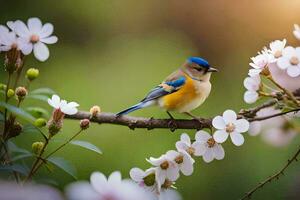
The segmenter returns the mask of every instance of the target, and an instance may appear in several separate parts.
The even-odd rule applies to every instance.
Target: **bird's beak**
[[[218,69],[211,67],[208,69],[208,72],[218,72]]]

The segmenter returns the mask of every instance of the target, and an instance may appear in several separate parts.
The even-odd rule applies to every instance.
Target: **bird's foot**
[[[169,127],[172,132],[174,132],[178,127],[175,119],[171,114],[171,113],[167,111],[167,115],[168,114],[170,118],[168,124]]]
[[[196,116],[189,112],[185,112],[185,114],[189,116],[195,120],[198,120],[196,121],[202,122],[201,118],[197,116]]]

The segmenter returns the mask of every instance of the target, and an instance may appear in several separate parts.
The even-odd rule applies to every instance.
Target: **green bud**
[[[33,153],[37,154],[38,155],[40,153],[44,146],[44,143],[42,142],[34,142],[32,145],[32,149]]]
[[[29,81],[33,81],[35,79],[39,76],[39,70],[34,68],[29,68],[31,69],[28,69],[26,73],[26,77]]]
[[[147,186],[153,186],[155,183],[155,174],[153,173],[154,174],[149,174],[149,175],[143,178],[144,184]]]
[[[7,87],[5,84],[0,83],[0,90],[1,90],[5,91]]]
[[[42,127],[46,126],[47,122],[44,118],[39,118],[35,120],[34,125],[37,127]]]
[[[15,93],[13,89],[9,89],[7,92],[7,97],[9,98],[13,97]]]

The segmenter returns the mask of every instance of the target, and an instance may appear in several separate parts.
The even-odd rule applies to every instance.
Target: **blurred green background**
[[[139,101],[153,87],[184,62],[188,56],[200,56],[205,58],[213,65],[219,68],[220,72],[212,77],[213,88],[209,99],[198,109],[193,112],[202,117],[214,116],[229,108],[237,111],[248,106],[243,101],[244,88],[242,83],[247,74],[249,58],[272,40],[286,38],[291,45],[298,45],[292,34],[293,23],[300,23],[300,0],[239,1],[229,0],[200,1],[192,0],[161,0],[87,0],[83,1],[69,0],[52,1],[0,0],[0,24],[17,19],[26,20],[30,17],[40,17],[44,23],[51,22],[55,27],[55,33],[59,38],[59,43],[50,46],[50,58],[46,63],[40,63],[31,56],[26,63],[26,67],[38,67],[41,73],[39,80],[33,83],[32,88],[51,87],[63,98],[79,102],[81,110],[87,110],[94,105],[100,105],[103,112],[117,112]],[[186,200],[199,199],[237,199],[261,180],[272,174],[282,166],[298,146],[299,138],[286,148],[273,148],[262,142],[259,137],[251,137],[247,135],[245,144],[238,148],[228,142],[224,145],[226,153],[225,160],[205,164],[200,157],[196,159],[194,174],[189,177],[181,176],[177,183],[178,190]],[[89,141],[100,147],[103,152],[102,156],[73,146],[68,146],[57,154],[73,162],[78,169],[79,179],[88,179],[92,171],[100,171],[108,174],[118,169],[127,178],[129,170],[134,167],[146,168],[150,166],[144,159],[152,156],[156,157],[175,147],[174,145],[183,131],[194,137],[195,131],[176,130],[173,134],[168,130],[148,130],[138,129],[133,131],[123,126],[93,124],[91,128],[81,135],[80,139]],[[290,199],[295,182],[300,178],[299,167],[297,163],[289,168],[285,176],[278,181],[270,184],[255,194],[254,199]],[[50,174],[42,169],[38,176],[50,176],[58,180],[61,188],[74,180],[59,169]],[[132,115],[149,117],[166,118],[167,114],[154,107],[136,112]],[[78,121],[66,120],[63,131],[57,138],[69,138],[78,128]],[[33,141],[42,140],[39,135],[28,135],[19,138],[18,144],[29,149]],[[1,83],[6,79],[3,67],[0,72]],[[30,101],[43,106],[50,111],[52,109],[45,103]],[[179,118],[185,118],[184,114],[175,116]]]

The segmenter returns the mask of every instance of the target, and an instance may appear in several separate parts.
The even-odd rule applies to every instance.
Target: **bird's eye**
[[[202,70],[202,68],[194,68],[198,71],[201,72]]]

